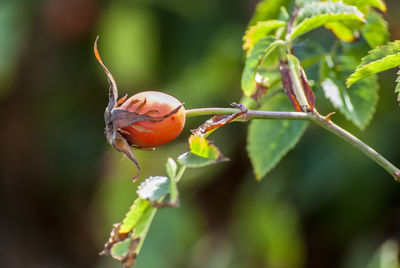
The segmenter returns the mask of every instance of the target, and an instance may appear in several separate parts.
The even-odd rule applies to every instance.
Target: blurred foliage
[[[103,133],[103,114],[107,99],[108,84],[93,55],[93,43],[97,34],[104,62],[109,66],[121,88],[121,94],[153,89],[165,91],[183,101],[187,108],[226,106],[241,98],[240,81],[245,53],[242,49],[242,37],[258,1],[219,0],[211,1],[176,0],[170,1],[141,0],[133,1],[62,0],[6,1],[0,3],[0,99],[3,116],[1,136],[0,197],[1,202],[0,233],[3,240],[0,252],[0,267],[120,267],[119,263],[107,257],[98,256],[113,224],[119,221],[136,197],[137,184],[129,182],[135,170],[131,163],[107,145]],[[295,149],[260,182],[255,181],[245,150],[246,128],[244,124],[233,123],[209,137],[231,161],[200,169],[188,169],[179,185],[181,206],[177,209],[167,208],[160,210],[155,217],[135,267],[198,267],[215,268],[268,267],[277,268],[304,267],[385,268],[398,267],[396,260],[400,230],[400,188],[385,171],[355,149],[319,128],[310,126]],[[400,111],[393,95],[396,71],[389,71],[380,75],[378,80],[381,86],[375,117],[364,131],[358,129],[341,114],[334,115],[333,120],[359,137],[395,163],[400,163],[400,142],[398,138]],[[168,156],[175,158],[188,149],[189,130],[195,128],[208,118],[194,118],[189,120],[179,140],[150,152],[144,151],[136,152],[143,169],[142,177],[166,175],[164,166]],[[387,15],[392,40],[400,39],[400,3],[395,0],[387,0]],[[322,49],[329,48],[335,38],[328,30],[320,29],[303,37],[315,40]],[[257,9],[257,17],[250,24],[267,19],[284,19],[284,12],[278,17],[279,7],[292,1],[270,0],[265,3],[277,6],[275,14],[264,14],[262,6]],[[322,98],[322,89],[316,89],[316,105],[321,113],[334,111],[333,106]],[[357,43],[349,46],[347,53],[366,53]],[[311,64],[306,71],[310,79],[318,75],[318,68]]]

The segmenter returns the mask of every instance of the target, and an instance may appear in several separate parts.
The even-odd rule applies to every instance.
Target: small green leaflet
[[[258,41],[253,48],[249,56],[246,60],[245,66],[242,75],[241,84],[243,92],[247,97],[251,97],[257,92],[256,85],[256,79],[257,70],[262,63],[268,56],[273,51],[284,41],[278,40],[273,37],[267,37]]]
[[[247,149],[253,168],[257,180],[261,180],[283,157],[290,150],[295,146],[304,132],[308,124],[304,121],[294,120],[252,120],[249,127],[247,145]],[[293,109],[286,95],[282,94],[277,94],[272,97],[262,106],[260,110],[283,111],[292,111]]]
[[[359,80],[365,77],[390,69],[400,66],[400,41],[394,41],[396,42],[391,42],[384,46],[379,47],[375,49],[369,51],[368,55],[361,60],[361,64],[356,68],[355,72],[351,74],[348,78],[346,82],[346,86],[349,87]]]
[[[276,30],[285,26],[286,26],[286,22],[278,20],[269,20],[267,21],[261,21],[259,22],[255,25],[249,27],[246,31],[244,36],[243,37],[243,49],[248,51],[247,52],[247,56],[249,56],[251,51],[256,43],[263,38],[267,37],[268,35],[272,35]]]
[[[217,163],[222,162],[228,161],[229,159],[223,156],[217,147],[214,145],[204,137],[195,135],[191,135],[189,139],[190,148],[190,152],[187,152],[181,155],[177,158],[178,163],[186,167],[193,168],[203,167],[209,165]]]
[[[308,4],[301,8],[290,35],[288,39],[293,39],[312,30],[325,25],[328,23],[336,22],[355,21],[364,22],[364,14],[357,9],[356,7],[343,4],[342,2],[321,2],[315,3]]]
[[[127,233],[131,231],[134,227],[140,218],[143,214],[145,210],[149,207],[150,203],[147,201],[137,198],[132,205],[129,210],[122,222],[122,224],[119,231],[121,233]]]

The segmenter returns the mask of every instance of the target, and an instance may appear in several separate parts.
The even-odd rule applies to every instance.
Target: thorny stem
[[[284,120],[282,119],[291,120],[306,120],[314,123],[322,127],[341,138],[355,147],[373,160],[393,176],[396,181],[400,181],[400,169],[395,166],[376,151],[353,135],[332,122],[330,119],[330,115],[323,117],[315,109],[313,113],[297,112],[282,112],[262,111],[248,110],[245,114],[237,118],[236,121],[245,121],[253,119],[267,119]],[[240,112],[242,110],[235,108],[200,108],[198,109],[192,109],[186,110],[186,116],[191,117],[205,115],[213,115],[230,114]]]

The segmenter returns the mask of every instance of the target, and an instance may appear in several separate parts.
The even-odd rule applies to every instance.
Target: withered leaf
[[[216,115],[212,117],[205,122],[196,129],[190,131],[195,135],[200,136],[205,136],[206,134],[210,134],[210,132],[216,130],[216,129],[225,125],[229,123],[233,120],[242,115],[246,113],[246,111],[242,111],[240,112],[228,115]]]

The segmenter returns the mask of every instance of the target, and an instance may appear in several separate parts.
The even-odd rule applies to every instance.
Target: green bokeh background
[[[121,267],[119,263],[108,257],[98,257],[113,223],[121,221],[136,195],[136,186],[129,181],[136,171],[133,165],[107,144],[103,134],[103,114],[107,99],[108,85],[104,73],[93,56],[93,41],[100,34],[99,49],[104,61],[116,78],[121,92],[131,94],[145,90],[160,90],[175,96],[185,103],[186,108],[225,107],[241,98],[240,80],[244,56],[241,38],[257,1],[221,0],[153,0],[121,1],[72,0],[12,1],[0,1],[0,100],[2,115],[2,125],[0,133],[0,238],[0,267]],[[355,149],[317,126],[311,126],[296,148],[261,182],[255,181],[245,149],[247,124],[233,123],[216,132],[210,137],[232,161],[209,167],[187,171],[179,185],[181,204],[179,209],[165,208],[157,213],[135,267],[141,268],[198,267],[207,268],[241,267],[301,268],[333,267],[352,268],[395,268],[400,236],[400,186],[382,169]],[[366,130],[360,131],[340,115],[335,115],[334,120],[369,144],[394,163],[400,165],[400,142],[399,135],[400,111],[393,93],[396,70],[380,74],[380,98],[375,117]],[[188,150],[187,140],[192,130],[206,118],[190,118],[179,139],[152,152],[138,150],[137,155],[143,170],[142,177],[165,174],[164,166],[168,156],[175,157]],[[387,1],[391,40],[400,39],[400,3],[395,0]],[[334,109],[319,97],[315,103],[325,113]]]

